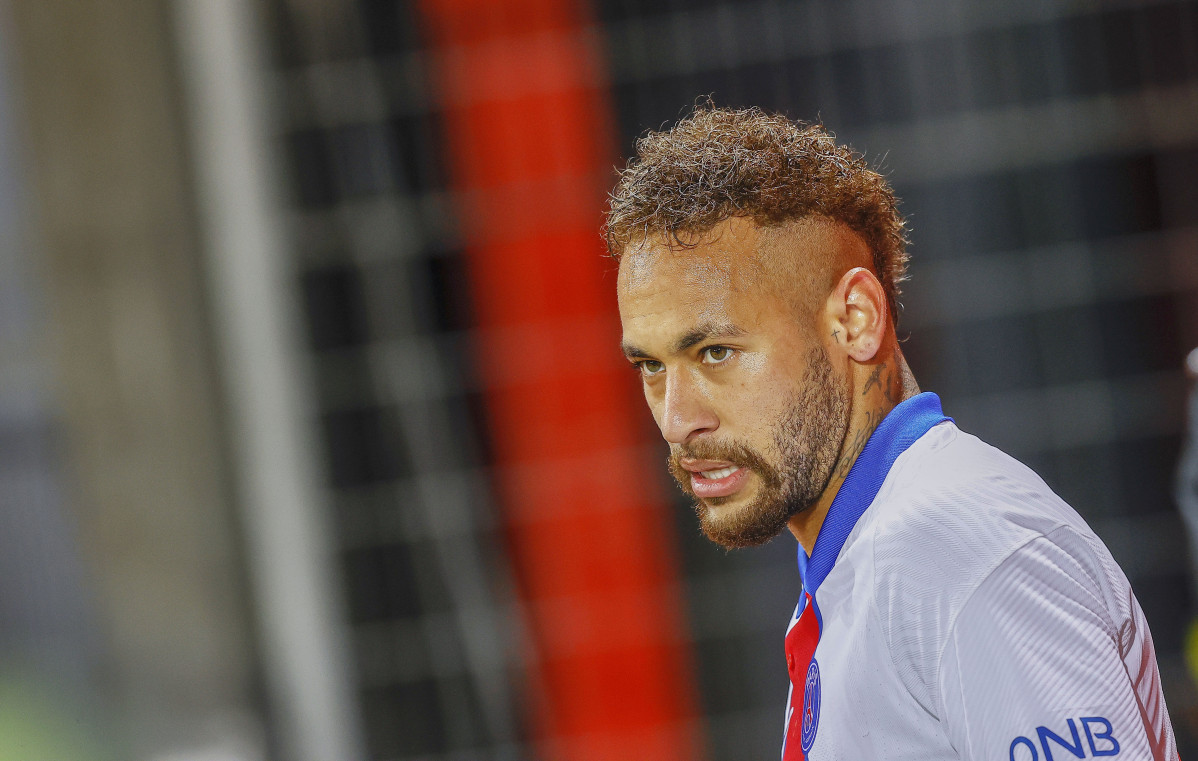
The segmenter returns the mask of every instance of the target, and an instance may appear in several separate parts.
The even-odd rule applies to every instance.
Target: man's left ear
[[[882,286],[875,275],[864,267],[856,267],[847,271],[840,279],[828,298],[826,313],[831,324],[829,332],[835,344],[844,349],[849,356],[858,363],[866,363],[872,360],[882,347],[888,323],[888,303]]]

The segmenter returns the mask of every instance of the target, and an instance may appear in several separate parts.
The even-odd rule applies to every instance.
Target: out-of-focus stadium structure
[[[637,136],[679,118],[701,97],[821,121],[890,174],[912,228],[912,266],[900,326],[914,373],[961,425],[1028,462],[1090,521],[1129,575],[1151,623],[1183,757],[1198,748],[1198,699],[1180,654],[1192,607],[1185,536],[1171,493],[1184,416],[1182,358],[1198,337],[1198,2],[1171,0],[1077,2],[550,0],[177,0],[94,8],[61,0],[0,2],[0,132],[0,478],[0,692],[21,708],[0,730],[0,754],[15,745],[76,757],[158,759],[737,759],[777,753],[786,687],[780,636],[799,589],[790,538],[731,556],[706,544],[661,467],[664,452],[617,355],[613,271],[599,235],[603,195]]]

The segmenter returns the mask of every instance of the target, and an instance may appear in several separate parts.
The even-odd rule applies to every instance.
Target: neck
[[[901,351],[896,346],[890,354],[865,364],[852,363],[849,384],[850,401],[849,424],[827,487],[812,507],[797,514],[788,521],[788,528],[810,556],[822,524],[845,479],[860,455],[873,432],[890,411],[901,402],[918,394],[920,390]]]

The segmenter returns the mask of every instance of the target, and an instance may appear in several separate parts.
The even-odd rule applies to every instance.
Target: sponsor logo
[[[1031,736],[1016,736],[1009,746],[1009,761],[1066,761],[1070,758],[1096,758],[1119,755],[1121,745],[1114,736],[1111,722],[1106,718],[1097,716],[1066,718],[1065,734],[1061,734],[1045,726],[1037,726],[1033,740]]]
[[[801,728],[801,747],[804,755],[808,753],[814,741],[818,727],[821,697],[819,669],[817,661],[812,657],[806,676],[803,699],[803,710]]]

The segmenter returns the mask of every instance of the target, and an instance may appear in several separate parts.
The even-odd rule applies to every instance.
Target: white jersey
[[[787,660],[792,683],[787,712],[783,760],[936,759],[1067,761],[1079,758],[1176,760],[1177,754],[1148,626],[1125,576],[1085,521],[1024,465],[957,428],[942,412],[935,394],[924,393],[896,407],[873,434],[830,508],[810,557],[798,550],[805,591],[786,635]]]

